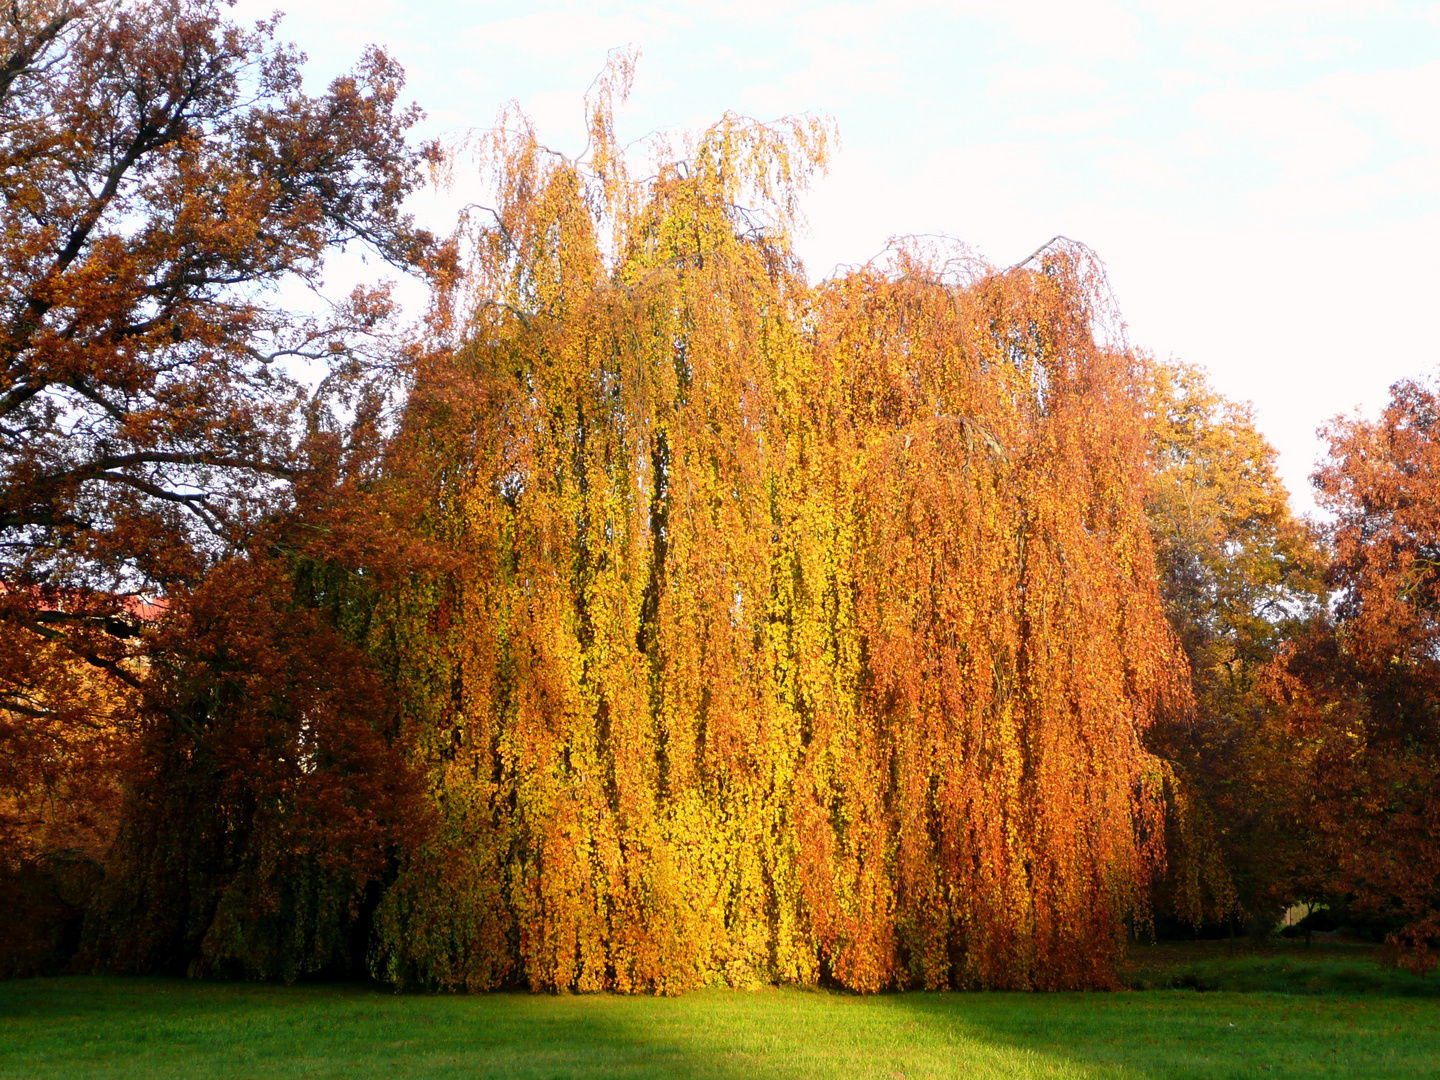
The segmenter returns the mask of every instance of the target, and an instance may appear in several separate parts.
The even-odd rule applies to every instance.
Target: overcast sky
[[[612,47],[634,44],[644,50],[631,102],[619,120],[622,138],[664,128],[703,127],[728,108],[764,119],[804,111],[827,113],[838,121],[843,149],[807,204],[811,232],[799,245],[812,277],[871,256],[894,234],[941,231],[967,241],[997,265],[1016,262],[1056,233],[1084,241],[1104,258],[1133,342],[1154,352],[1203,364],[1224,394],[1255,403],[1260,427],[1281,452],[1281,470],[1300,510],[1311,508],[1307,477],[1321,448],[1316,426],[1359,405],[1373,416],[1394,379],[1435,372],[1440,355],[1434,324],[1440,313],[1440,3],[1345,0],[1157,0],[1150,2],[978,0],[944,3],[509,3],[396,0],[292,0],[281,32],[308,52],[313,78],[328,80],[371,42],[385,45],[410,71],[409,94],[427,110],[426,135],[488,126],[502,102],[514,98],[536,119],[544,141],[573,153],[583,145],[580,98]],[[278,3],[240,0],[240,17],[265,15]]]

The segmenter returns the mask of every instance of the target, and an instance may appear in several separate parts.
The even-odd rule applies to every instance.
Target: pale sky
[[[1018,261],[1056,233],[1085,242],[1102,256],[1135,345],[1206,366],[1220,391],[1255,404],[1260,428],[1281,452],[1281,470],[1299,510],[1312,507],[1307,478],[1321,449],[1315,427],[1357,406],[1374,416],[1395,379],[1436,372],[1440,349],[1433,327],[1440,307],[1440,3],[1351,0],[1038,0],[878,3],[513,3],[406,0],[292,0],[281,33],[307,51],[316,85],[349,65],[368,42],[385,45],[410,72],[409,94],[427,110],[426,136],[487,127],[504,101],[514,98],[537,120],[543,141],[574,154],[583,144],[580,97],[613,47],[635,44],[643,50],[634,92],[619,122],[622,139],[661,129],[704,127],[728,108],[763,119],[810,110],[837,121],[843,148],[807,203],[810,231],[798,245],[812,278],[873,255],[896,233],[946,233],[968,242],[998,266]],[[237,15],[248,20],[285,5],[283,0],[239,0]],[[442,201],[421,200],[416,211],[434,216]]]

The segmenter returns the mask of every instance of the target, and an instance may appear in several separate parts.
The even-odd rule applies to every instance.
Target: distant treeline
[[[588,145],[578,160],[548,150],[516,109],[469,147],[411,144],[400,68],[380,51],[312,97],[272,23],[241,29],[211,0],[115,5],[33,0],[0,28],[5,290],[0,302],[0,898],[14,915],[0,933],[5,974],[71,969],[271,978],[368,974],[402,987],[673,992],[711,983],[827,982],[846,987],[1108,987],[1133,935],[1268,931],[1289,903],[1315,904],[1422,970],[1440,939],[1437,774],[1440,577],[1433,390],[1401,383],[1381,420],[1336,422],[1315,485],[1332,525],[1297,521],[1248,410],[1217,396],[1197,369],[1157,362],[1129,345],[1094,254],[1064,239],[1003,270],[946,241],[897,241],[883,258],[813,285],[790,247],[801,197],[833,148],[829,123],[805,117],[764,124],[732,115],[677,144],[654,140],[644,178],[632,177],[613,122],[633,75],[633,54],[615,55],[586,98]],[[383,283],[304,309],[288,303],[337,247],[357,244],[431,287],[424,318],[401,325]],[[427,177],[455,169],[469,149],[483,161],[494,207],[470,209],[443,238],[416,228],[400,207]]]

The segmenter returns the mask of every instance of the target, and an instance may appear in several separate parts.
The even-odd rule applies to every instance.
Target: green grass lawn
[[[1440,1077],[1440,980],[1386,971],[1362,947],[1285,945],[1243,950],[1233,956],[1218,944],[1140,947],[1126,979],[1141,990],[1093,994],[911,993],[868,997],[790,989],[702,991],[674,999],[496,994],[474,997],[401,995],[358,985],[267,985],[86,977],[21,980],[0,984],[0,1077],[854,1077],[858,1078],[993,1077]]]

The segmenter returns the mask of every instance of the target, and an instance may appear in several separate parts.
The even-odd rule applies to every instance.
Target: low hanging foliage
[[[427,530],[457,553],[452,569],[416,579],[377,616],[370,646],[405,692],[405,736],[440,822],[427,841],[407,851],[377,913],[372,969],[397,983],[479,989],[519,980],[534,988],[673,992],[708,982],[831,981],[864,992],[891,986],[1073,987],[1110,985],[1129,919],[1145,920],[1145,889],[1163,859],[1162,767],[1140,741],[1157,709],[1186,707],[1187,671],[1162,614],[1143,501],[1147,442],[1132,356],[1096,342],[1098,275],[1083,250],[1050,248],[1030,268],[998,272],[971,261],[962,276],[919,245],[811,288],[789,249],[797,194],[826,159],[832,132],[809,118],[765,127],[730,115],[634,183],[613,140],[612,101],[628,87],[629,57],[600,80],[590,102],[590,154],[583,165],[544,150],[523,117],[505,116],[490,147],[499,198],[493,221],[476,228],[471,293],[437,307],[437,328],[455,337],[418,378],[396,462],[431,493]]]

